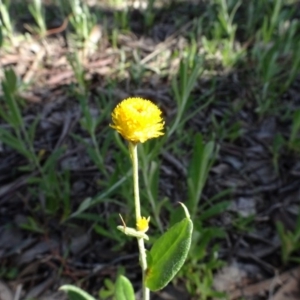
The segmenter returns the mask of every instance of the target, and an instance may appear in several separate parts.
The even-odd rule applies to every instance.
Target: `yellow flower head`
[[[145,217],[141,217],[140,220],[139,218],[136,224],[137,231],[145,232],[148,231],[149,227],[150,217],[149,217],[146,219]]]
[[[162,131],[164,126],[164,122],[161,116],[162,112],[155,104],[148,100],[136,97],[128,98],[124,100],[116,106],[112,113],[112,124],[110,126],[116,130],[127,140],[134,143],[145,142],[146,140],[160,136],[164,134]]]

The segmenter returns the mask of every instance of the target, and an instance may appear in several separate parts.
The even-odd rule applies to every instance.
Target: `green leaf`
[[[2,128],[0,128],[0,141],[1,141],[10,147],[17,151],[28,159],[31,160],[32,158],[32,153],[26,148],[26,144],[21,140],[16,137],[8,131]]]
[[[63,153],[65,150],[63,148],[59,148],[55,150],[47,157],[47,159],[43,165],[43,169],[45,172],[49,172],[49,170],[55,170],[55,167],[57,162],[59,158]]]
[[[181,221],[177,223],[173,226],[156,241],[147,256],[148,268],[146,274],[145,284],[150,290],[155,291],[159,290],[166,286],[173,278],[185,262],[190,247],[193,228],[193,224],[190,218],[186,217]]]
[[[3,45],[3,39],[4,41],[2,26],[0,26],[0,49]]]
[[[198,220],[204,221],[212,217],[220,214],[225,211],[229,207],[230,203],[229,201],[222,201],[222,202],[215,204],[211,207],[206,210],[200,215]]]
[[[71,285],[64,285],[59,289],[64,291],[67,293],[69,300],[96,300],[96,299],[83,290],[75,286]]]
[[[99,298],[103,300],[107,299],[111,297],[115,294],[115,283],[110,280],[111,279],[106,278],[105,280],[104,278],[104,286],[100,289],[99,294]]]
[[[198,134],[195,137],[195,142],[193,150],[193,155],[192,160],[190,164],[188,175],[188,193],[189,197],[187,205],[192,215],[193,220],[197,211],[198,204],[200,200],[201,194],[207,179],[210,170],[214,162],[216,153],[215,144],[212,140],[207,143],[204,143],[202,135]]]
[[[296,110],[293,116],[292,128],[289,141],[292,143],[296,140],[298,132],[299,132],[300,126],[300,109],[299,109],[297,110]]]
[[[117,278],[115,289],[115,294],[116,300],[135,300],[135,297],[134,290],[130,281],[125,276],[121,275]]]

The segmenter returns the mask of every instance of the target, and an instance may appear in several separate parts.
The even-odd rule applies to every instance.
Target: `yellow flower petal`
[[[164,127],[164,122],[161,116],[162,112],[155,104],[148,100],[136,97],[132,97],[124,100],[118,104],[115,108],[112,113],[112,123],[114,123],[109,125],[116,130],[122,135],[124,139],[134,143],[144,142],[151,138],[155,138],[164,134],[162,131]]]
[[[136,225],[137,231],[146,232],[149,228],[150,217],[149,217],[146,219],[145,217],[141,217],[137,222]]]

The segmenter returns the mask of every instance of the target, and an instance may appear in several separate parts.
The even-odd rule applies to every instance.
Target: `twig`
[[[265,280],[255,284],[250,285],[246,287],[242,287],[230,293],[230,298],[231,300],[238,299],[241,297],[250,297],[261,294],[262,292],[266,292],[269,291],[270,287],[276,285],[281,285],[292,276],[296,276],[296,277],[300,275],[300,267],[298,267],[291,270],[285,272],[278,276],[277,275],[270,279]]]

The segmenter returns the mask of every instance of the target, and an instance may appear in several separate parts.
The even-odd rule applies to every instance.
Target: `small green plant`
[[[70,22],[74,30],[75,30],[76,36],[79,40],[79,41],[83,42],[87,40],[92,30],[96,23],[96,17],[90,11],[87,5],[78,0],[70,0],[71,11]]]
[[[161,289],[167,285],[173,278],[183,265],[188,253],[190,247],[193,228],[193,224],[190,218],[187,208],[182,204],[184,210],[185,216],[182,220],[171,227],[167,232],[162,235],[155,241],[150,250],[146,253],[145,242],[150,239],[146,233],[149,228],[150,217],[143,217],[140,202],[138,173],[138,156],[137,147],[139,143],[143,143],[149,139],[161,136],[164,125],[159,108],[150,101],[139,98],[128,98],[121,102],[114,110],[112,114],[112,123],[111,127],[121,134],[128,142],[129,152],[132,163],[133,169],[134,203],[136,220],[136,228],[127,227],[123,219],[120,214],[123,225],[116,227],[126,235],[137,238],[140,258],[140,263],[142,270],[142,295],[143,300],[150,300],[150,291],[156,291]],[[116,283],[114,296],[116,300],[120,300],[124,299],[131,300],[135,300],[134,291],[131,282],[124,276],[119,276]],[[60,288],[66,291],[70,299],[78,299],[93,300],[94,298],[79,288],[72,286],[64,286]]]
[[[71,212],[71,195],[70,178],[70,174],[69,170],[58,171],[56,161],[61,155],[64,150],[60,149],[53,152],[47,159],[42,167],[43,176],[39,177],[33,177],[28,179],[28,183],[34,185],[38,184],[38,190],[44,190],[45,202],[42,206],[43,210],[53,215],[60,211],[61,211],[61,221],[66,220],[69,216]],[[31,193],[36,194],[36,192],[33,188]]]
[[[63,214],[62,219],[67,218],[70,212],[70,197],[69,176],[68,172],[62,173],[57,172],[56,165],[56,161],[62,153],[64,149],[58,149],[52,152],[43,162],[41,161],[43,150],[37,152],[34,147],[35,134],[39,119],[38,117],[30,124],[25,124],[21,111],[21,100],[18,94],[20,83],[14,71],[10,69],[4,72],[5,78],[2,82],[3,95],[3,99],[0,99],[3,109],[0,110],[0,116],[11,126],[8,129],[0,128],[0,141],[16,151],[26,158],[27,164],[20,166],[19,171],[28,172],[38,171],[37,175],[28,178],[27,182],[31,185],[38,185],[38,189],[42,190],[46,200],[44,207],[44,211],[52,214],[56,213],[63,205]],[[34,189],[30,190],[34,193]]]
[[[45,11],[41,0],[33,0],[32,3],[30,3],[28,7],[30,12],[32,15],[37,25],[38,26],[34,27],[34,31],[38,33],[42,38],[46,36],[47,29],[45,21]]]
[[[277,231],[281,241],[281,255],[283,263],[286,264],[290,261],[296,262],[299,263],[300,259],[298,255],[296,257],[294,253],[300,250],[300,214],[298,214],[298,216],[296,224],[295,229],[292,231],[287,230],[281,222],[277,222],[276,225]]]
[[[188,209],[192,212],[192,219],[194,220],[197,212],[197,208],[200,200],[201,194],[207,179],[208,175],[216,156],[216,147],[213,141],[209,141],[209,142],[205,144],[201,135],[197,134],[195,138],[195,141],[192,158],[189,170],[188,179],[188,200],[187,205]]]
[[[223,299],[225,295],[214,290],[212,286],[213,284],[214,273],[224,265],[224,263],[219,257],[219,247],[216,243],[216,239],[225,239],[226,234],[224,229],[210,226],[204,226],[204,222],[210,218],[221,214],[229,205],[229,201],[223,201],[217,204],[213,204],[213,199],[210,199],[211,207],[206,207],[202,205],[200,219],[196,218],[194,222],[194,229],[191,247],[186,263],[180,271],[178,278],[183,281],[188,292],[192,296],[202,300],[210,299],[212,297],[219,299],[219,298]],[[212,242],[214,242],[215,246],[211,246]]]
[[[262,40],[266,43],[270,42],[278,27],[278,24],[282,21],[284,14],[282,11],[282,7],[283,3],[282,0],[276,0],[272,3],[273,5],[271,13],[271,14],[266,15],[263,20],[263,23],[261,28],[261,32]]]
[[[243,216],[240,214],[238,214],[234,219],[232,222],[233,227],[238,231],[243,232],[249,232],[253,230],[253,223],[255,218],[256,217],[252,214],[248,216]]]
[[[129,30],[129,16],[128,7],[123,8],[125,9],[119,10],[115,10],[114,15],[114,22],[117,26],[119,28],[123,31]]]
[[[299,26],[299,20],[290,21],[291,12],[286,13],[281,9],[282,5],[282,0],[275,0],[272,9],[272,13],[265,16],[263,24],[257,32],[257,39],[262,40],[264,42],[255,44],[251,51],[252,58],[255,62],[255,73],[256,79],[254,79],[257,86],[256,99],[258,104],[257,111],[261,116],[277,108],[279,103],[278,96],[284,93],[295,79],[299,71],[300,63],[300,54],[295,50],[299,45],[299,41],[296,37]],[[291,67],[286,68],[286,64]]]
[[[228,140],[231,142],[235,141],[238,138],[242,135],[242,131],[241,124],[239,121],[232,123],[232,116],[228,114],[224,114],[224,115],[221,121],[218,121],[214,114],[213,116],[212,114],[211,118],[213,130],[213,136],[219,140],[220,141],[224,140]]]
[[[4,267],[6,266],[1,266],[0,269],[0,278],[4,278],[9,280],[13,280],[17,278],[19,271],[20,270],[16,267],[10,268]]]
[[[29,216],[26,221],[20,224],[20,228],[24,229],[28,231],[37,233],[42,234],[46,233],[45,232],[45,231],[41,226],[33,217]]]
[[[87,88],[85,78],[85,71],[82,63],[77,52],[68,55],[67,58],[70,65],[74,73],[74,75],[78,85],[78,93],[81,95],[85,95],[85,97],[87,92],[86,90]]]
[[[87,51],[95,51],[97,42],[99,38],[98,34],[93,34],[97,32],[101,37],[101,32],[96,30],[100,29],[96,25],[97,21],[96,19],[96,15],[92,13],[88,6],[84,1],[78,0],[65,0],[62,9],[68,15],[69,21],[74,32],[71,36],[70,43],[75,46],[75,53],[79,49],[81,53],[76,54],[80,61],[84,61],[85,57],[88,53]]]
[[[281,174],[279,172],[279,163],[281,156],[283,150],[286,145],[286,141],[282,135],[283,134],[277,133],[274,137],[272,145],[270,150],[272,154],[273,157],[272,158],[273,165],[277,175]]]
[[[245,35],[249,38],[253,38],[253,34],[255,33],[256,29],[261,27],[261,20],[267,15],[268,15],[267,11],[266,6],[270,6],[271,2],[265,1],[260,1],[255,3],[253,2],[242,2],[241,9],[244,10],[245,14],[245,21],[242,26],[245,30]]]
[[[279,56],[278,47],[275,45],[269,47],[261,49],[259,46],[255,47],[252,52],[254,59],[258,62],[256,70],[261,81],[262,86],[261,91],[257,95],[257,100],[258,104],[257,111],[262,115],[269,111],[276,97],[277,97],[274,89],[275,85],[275,79],[281,71],[281,67],[278,60]]]
[[[198,59],[193,62],[192,66],[188,63],[190,62],[189,58],[181,59],[179,70],[178,79],[174,77],[172,81],[172,89],[177,106],[177,111],[175,119],[168,132],[168,139],[173,134],[175,130],[180,133],[180,129],[182,129],[183,123],[183,118],[184,114],[189,107],[191,103],[191,98],[190,100],[191,93],[200,75],[203,71],[202,59]]]
[[[216,299],[226,299],[225,293],[218,292],[213,289],[214,273],[223,266],[224,266],[224,262],[218,258],[218,250],[216,247],[213,249],[211,249],[210,254],[208,254],[204,262],[200,263],[199,261],[193,260],[188,260],[188,263],[184,267],[182,271],[185,280],[187,291],[190,293],[188,294],[198,298],[197,299],[205,300],[213,298]],[[212,235],[209,238],[209,242],[215,237]],[[208,247],[208,242],[206,246]]]
[[[17,151],[23,155],[27,158],[29,163],[28,168],[32,170],[34,168],[39,166],[39,162],[34,150],[33,145],[34,136],[37,123],[37,120],[31,124],[29,128],[26,128],[21,112],[21,100],[18,94],[20,87],[20,80],[12,69],[9,69],[4,71],[4,79],[2,82],[3,97],[1,100],[3,109],[0,110],[0,116],[11,126],[11,131],[0,127],[0,140],[13,149]]]
[[[292,121],[292,125],[291,132],[289,138],[288,144],[289,148],[295,150],[295,151],[299,151],[300,149],[300,135],[299,137],[300,129],[300,111],[299,109],[294,112],[294,113]]]
[[[131,64],[130,67],[129,71],[132,78],[139,88],[140,83],[141,85],[141,80],[139,79],[143,78],[144,74],[146,70],[145,66],[142,64],[141,63],[141,59],[139,54],[138,51],[134,50],[133,53],[134,63]]]
[[[217,0],[216,2],[218,11],[217,14],[217,20],[213,24],[210,35],[211,37],[204,35],[202,38],[202,42],[205,52],[209,59],[220,60],[224,67],[231,67],[237,63],[244,55],[245,51],[236,40],[237,24],[234,23],[234,18],[240,5],[241,5],[242,1],[237,1]]]
[[[82,114],[82,117],[80,123],[83,129],[88,133],[90,138],[90,142],[77,135],[73,135],[75,139],[79,140],[83,144],[86,146],[89,155],[92,160],[102,173],[106,176],[107,174],[107,170],[104,164],[104,157],[112,138],[112,135],[108,134],[106,129],[102,131],[102,136],[108,136],[103,143],[101,149],[99,144],[97,141],[97,131],[99,126],[103,120],[107,116],[107,112],[111,109],[111,102],[105,97],[100,97],[95,99],[98,108],[104,107],[101,114],[97,117],[92,115],[91,110],[88,104],[87,97],[85,94],[80,94],[76,96],[79,100]]]
[[[155,0],[148,0],[147,2],[147,6],[145,10],[144,11],[144,24],[146,29],[148,29],[152,27],[154,22],[155,14],[154,10]]]
[[[10,0],[5,0],[7,1],[1,1],[0,4],[0,30],[2,34],[3,37],[8,37],[12,42],[13,40],[13,34],[14,36],[13,28],[13,24],[9,14],[10,2]]]

